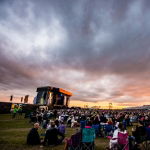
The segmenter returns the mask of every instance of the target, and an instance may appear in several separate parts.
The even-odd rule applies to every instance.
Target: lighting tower
[[[112,103],[109,103],[109,110],[113,109],[112,108]]]

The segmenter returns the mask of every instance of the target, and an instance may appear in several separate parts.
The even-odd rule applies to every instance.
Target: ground
[[[14,119],[13,120],[10,114],[2,114],[4,115],[0,115],[0,149],[3,150],[63,150],[64,148],[64,142],[63,144],[52,148],[53,147],[49,147],[31,146],[27,146],[26,143],[26,138],[29,131],[32,127],[33,126],[30,122],[29,124],[29,119],[24,119],[24,117],[18,117]],[[100,137],[95,139],[95,146],[96,150],[105,150],[108,145],[108,140],[109,139]],[[69,128],[67,128],[66,135],[66,137],[70,137],[74,132],[75,129]],[[41,129],[40,128],[39,133],[41,133],[44,131]]]

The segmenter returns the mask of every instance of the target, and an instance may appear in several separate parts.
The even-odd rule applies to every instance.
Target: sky
[[[110,102],[115,107],[119,107],[138,106],[150,104],[150,28],[150,0],[0,0],[0,101],[9,101],[10,95],[14,94],[14,101],[20,101],[20,97],[30,94],[30,104],[36,95],[36,88],[42,86],[51,86],[63,88],[73,93],[69,106],[83,106],[85,105],[107,107]]]

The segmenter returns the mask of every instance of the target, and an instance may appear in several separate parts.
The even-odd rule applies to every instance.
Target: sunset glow
[[[73,95],[70,102],[70,106],[76,106],[83,107],[87,104],[89,107],[98,106],[102,108],[108,108],[110,102],[114,109],[127,107],[146,105],[150,104],[150,42],[150,14],[150,1],[128,1],[130,0],[116,2],[111,0],[107,3],[106,0],[86,1],[68,1],[46,0],[43,4],[43,0],[30,0],[22,1],[16,0],[12,1],[6,0],[0,2],[0,101],[10,101],[10,95],[14,95],[13,102],[20,102],[21,97],[29,94],[29,103],[32,103],[35,96],[37,87],[48,86],[58,87],[71,92]]]

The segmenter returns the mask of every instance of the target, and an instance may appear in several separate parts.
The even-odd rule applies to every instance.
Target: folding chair
[[[94,125],[92,125],[92,128],[94,128],[96,136],[99,136],[100,134],[100,125],[98,124]]]
[[[95,130],[92,128],[84,128],[82,131],[82,148],[80,149],[85,150],[94,150],[95,148],[94,144],[95,134]]]
[[[101,137],[105,137],[105,124],[101,123],[100,126],[100,135]]]
[[[141,149],[144,150],[150,150],[150,141],[148,140],[143,141],[140,145]]]
[[[68,150],[80,150],[81,148],[81,137],[82,137],[80,132],[77,133],[71,136],[70,140],[68,140]]]
[[[81,129],[85,128],[86,124],[86,122],[87,121],[84,120],[80,121],[80,125]]]
[[[146,127],[146,135],[147,136],[143,137],[143,143],[142,141],[141,146],[142,150],[150,150],[150,127]]]
[[[104,127],[105,136],[112,136],[114,129],[113,125],[106,124]]]
[[[127,123],[125,119],[122,121],[122,123],[124,127],[125,130],[127,126]]]
[[[128,137],[128,133],[124,133],[118,132],[118,145],[121,149],[122,150],[129,150],[129,146]]]
[[[150,127],[146,127],[146,134],[147,140],[150,140]]]

